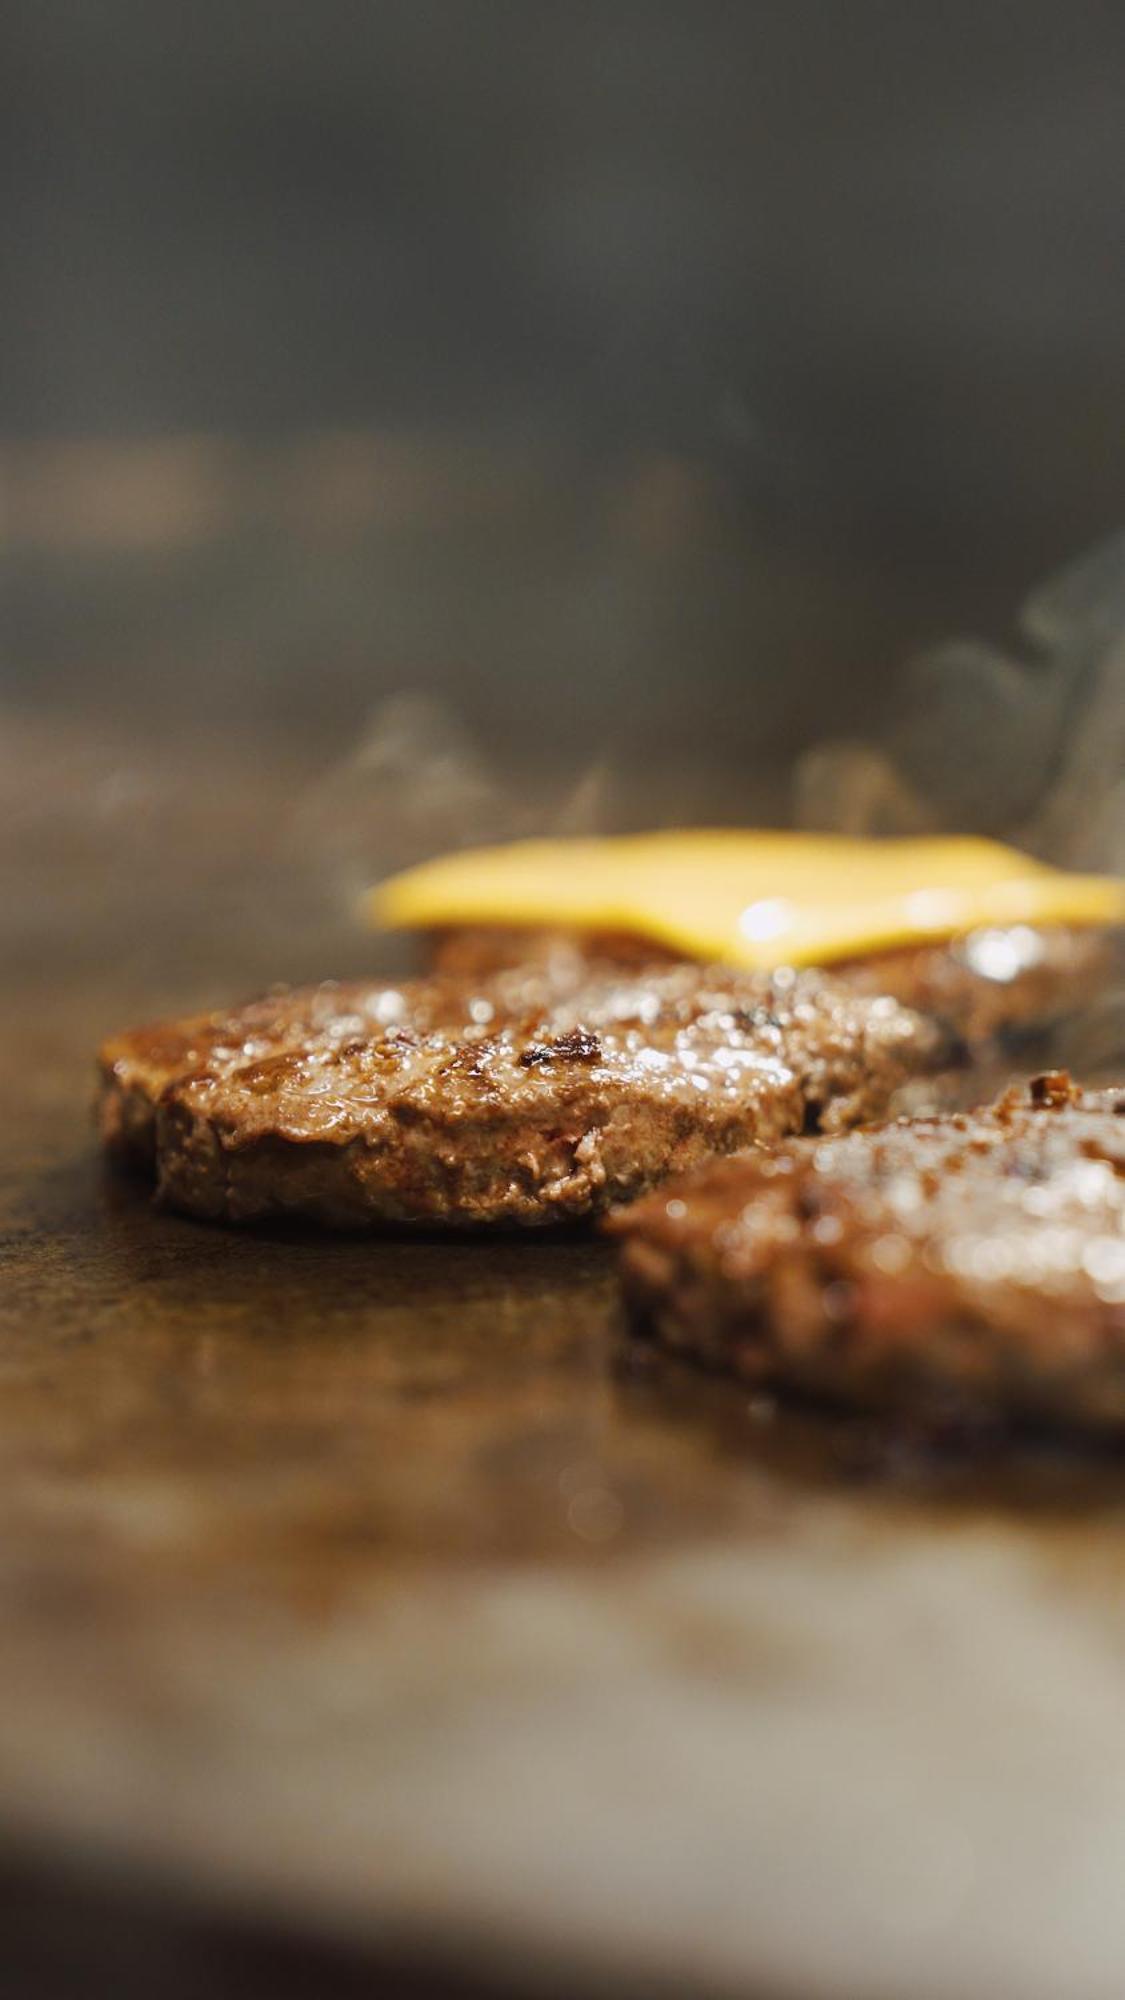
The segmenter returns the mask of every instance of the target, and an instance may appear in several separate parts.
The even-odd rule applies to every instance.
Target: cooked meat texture
[[[330,1045],[405,1027],[414,1033],[471,1031],[485,1021],[522,1019],[583,988],[618,977],[617,965],[570,953],[555,960],[493,968],[489,977],[434,976],[397,985],[327,982],[301,989],[281,988],[247,1004],[178,1020],[158,1021],[106,1040],[98,1054],[101,1085],[98,1113],[103,1144],[119,1161],[152,1170],[155,1164],[156,1104],[168,1085],[196,1073],[224,1072],[317,1041]]]
[[[946,943],[878,954],[833,968],[834,972],[858,993],[890,993],[907,1005],[942,1020],[975,1048],[999,1036],[1038,1031],[1089,1004],[1120,980],[1125,964],[1120,933],[1098,928],[1012,926],[978,930]]]
[[[145,1030],[104,1050],[103,1129],[114,1146],[127,1128],[139,1145],[145,1103],[161,1195],[173,1207],[230,1222],[293,1213],[345,1228],[382,1220],[462,1225],[567,1221],[634,1197],[670,1172],[684,1170],[715,1154],[807,1129],[836,1130],[881,1111],[900,1082],[941,1059],[940,1038],[932,1026],[886,1000],[855,997],[816,975],[775,979],[683,965],[629,977],[605,968],[568,993],[525,971],[477,984],[425,979],[396,988],[337,985],[275,996],[240,1012]]]
[[[103,1144],[117,1160],[152,1170],[155,1165],[156,1106],[168,1084],[192,1075],[220,1075],[315,1041],[344,1041],[395,1027],[407,1006],[402,989],[389,985],[345,987],[334,981],[305,989],[282,989],[242,1006],[175,1020],[154,1022],[106,1040],[99,1052],[100,1091],[97,1114]],[[457,982],[433,979],[412,986],[412,1026],[467,1025],[469,996]]]
[[[832,975],[862,993],[891,995],[910,1007],[933,1015],[974,1046],[1002,1034],[1040,1029],[1091,1001],[1122,976],[1121,935],[1103,929],[1020,926],[976,931],[948,942],[877,953],[830,967]],[[465,926],[436,932],[431,936],[430,959],[436,970],[476,978],[522,961],[564,971],[586,954],[633,966],[644,956],[670,963],[678,958],[622,933],[583,937],[570,931]]]
[[[667,1346],[733,1372],[748,1382],[911,1415],[1014,1417],[1117,1431],[1125,1425],[1125,1091],[1084,1092],[1053,1071],[977,1113],[896,1123],[832,1138],[789,1141],[772,1154],[717,1163],[610,1221],[621,1243],[624,1290],[635,1325]]]
[[[601,964],[628,969],[685,962],[684,955],[627,932],[584,933],[553,927],[530,927],[491,925],[468,925],[438,929],[425,934],[425,949],[428,968],[436,973],[475,980],[518,966],[541,966],[573,978],[576,967]]]

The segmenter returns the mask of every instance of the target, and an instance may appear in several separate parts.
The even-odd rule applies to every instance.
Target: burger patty
[[[155,1169],[158,1102],[170,1085],[193,1076],[219,1078],[281,1054],[322,1043],[334,1044],[396,1028],[410,1008],[413,1029],[465,1028],[472,1020],[465,988],[456,981],[437,978],[413,982],[409,987],[344,985],[333,981],[302,989],[283,988],[235,1008],[147,1024],[104,1041],[99,1051],[98,1121],[103,1145],[121,1163]]]
[[[1001,1034],[1040,1029],[1092,1000],[1122,974],[1120,935],[1100,928],[1019,926],[980,930],[947,941],[886,951],[831,966],[831,975],[861,993],[892,995],[911,1008],[934,1015],[974,1047]],[[674,964],[679,955],[625,934],[583,936],[558,930],[492,926],[452,928],[432,934],[431,963],[439,971],[473,979],[522,962],[565,969],[588,955],[630,966],[646,958]]]
[[[999,1036],[1035,1032],[1086,1006],[1121,978],[1123,959],[1120,933],[1094,927],[1019,926],[978,930],[946,942],[882,953],[832,968],[834,973],[859,993],[890,993],[916,1010],[935,1016],[976,1047]]]
[[[1050,1072],[977,1113],[906,1121],[828,1139],[790,1141],[770,1155],[719,1162],[612,1219],[609,1227],[621,1243],[625,1296],[636,1327],[671,1348],[732,1371],[751,1383],[816,1394],[842,1403],[921,1414],[1001,1414],[1109,1429],[1125,1426],[1125,1091],[1083,1092],[1062,1072]]]
[[[637,1195],[668,1174],[735,1148],[805,1130],[834,1131],[878,1113],[903,1081],[938,1064],[943,1050],[936,1029],[888,999],[856,997],[817,975],[766,977],[680,964],[629,977],[616,968],[593,969],[569,989],[527,970],[474,983],[427,978],[396,987],[334,984],[275,995],[240,1010],[146,1028],[113,1040],[102,1050],[101,1130],[111,1151],[155,1164],[162,1199],[193,1214],[235,1222],[288,1213],[347,1228],[382,1219],[449,1224],[541,1224],[581,1217]]]

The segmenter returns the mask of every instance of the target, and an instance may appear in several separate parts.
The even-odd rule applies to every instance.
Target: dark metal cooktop
[[[317,1940],[311,1992],[392,1957],[399,1975],[495,1988],[887,1997],[1115,1995],[1125,1938],[1118,1880],[1125,1853],[1125,1466],[1048,1449],[936,1456],[858,1424],[780,1414],[729,1385],[643,1364],[621,1343],[609,1253],[589,1238],[329,1240],[292,1231],[236,1235],[152,1211],[144,1188],[104,1176],[87,1123],[91,1050],[102,1032],[147,1013],[238,993],[270,977],[375,968],[378,947],[353,935],[317,885],[265,833],[285,774],[261,775],[250,757],[110,833],[58,815],[12,869],[2,1032],[3,1275],[0,1284],[0,1812],[24,1951],[58,1948],[60,1922],[135,1954],[112,1962],[119,1991],[187,1958],[167,1940],[252,1934],[294,1983]]]

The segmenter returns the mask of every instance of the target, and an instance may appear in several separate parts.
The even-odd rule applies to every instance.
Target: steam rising
[[[307,859],[310,853],[351,901],[377,877],[429,856],[465,847],[540,835],[581,836],[606,830],[611,807],[612,775],[606,765],[595,761],[549,794],[509,778],[490,762],[468,729],[446,704],[432,697],[398,694],[375,708],[355,749],[306,792],[295,815],[296,846]]]
[[[370,880],[373,869],[388,873],[425,855],[506,835],[500,831],[508,817],[499,787],[466,729],[444,704],[433,698],[401,695],[391,698],[374,712],[353,751],[307,790],[295,813],[297,844],[343,878],[344,893],[357,894]]]
[[[908,664],[893,712],[872,741],[820,744],[801,757],[795,773],[794,817],[808,828],[877,835],[941,830],[985,833],[1008,839],[1060,865],[1125,873],[1125,534],[1113,538],[1036,589],[1018,618],[1019,655],[967,638],[945,643]]]
[[[945,831],[992,834],[1064,866],[1125,873],[1125,534],[1106,543],[1032,592],[1016,622],[1017,645],[1009,652],[976,638],[951,639],[907,663],[893,704],[866,739],[814,744],[798,760],[792,777],[792,819],[799,827],[873,836]],[[629,818],[625,777],[598,760],[545,789],[542,782],[499,771],[454,712],[437,699],[399,694],[375,710],[356,748],[305,794],[296,812],[296,841],[350,896],[380,875],[442,851],[523,837],[620,831]],[[759,802],[748,796],[743,817],[748,824],[762,817]]]

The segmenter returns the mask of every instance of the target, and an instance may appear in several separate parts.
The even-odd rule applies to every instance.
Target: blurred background
[[[215,1],[9,0],[0,17],[3,300],[0,331],[4,700],[15,727],[32,713],[143,744],[240,738],[329,767],[388,695],[434,695],[537,800],[598,762],[616,773],[610,817],[646,817],[657,769],[664,817],[781,812],[787,760],[818,737],[874,733],[907,654],[950,631],[1004,635],[1029,584],[1115,527],[1125,511],[1125,257],[1122,253],[1124,15],[1111,4],[732,4],[574,0],[560,7],[430,0]]]
[[[686,820],[950,825],[1018,835],[1063,861],[1125,862],[1125,8],[1085,0],[555,0],[0,0],[0,1401],[0,1923],[11,1990],[43,2000],[438,1991],[276,1949],[275,1930],[320,1908],[378,1928],[384,1908],[430,1936],[436,1915],[650,1969],[636,1989],[757,1993],[1116,1993],[1121,1809],[1120,1541],[1077,1520],[1070,1582],[1062,1543],[892,1543],[874,1496],[851,1541],[763,1465],[760,1414],[610,1372],[610,1273],[589,1246],[351,1245],[197,1230],[98,1172],[88,1115],[93,1047],[122,1025],[294,980],[394,963],[354,921],[358,889],[385,870],[464,839]],[[203,1926],[140,1896],[143,1859],[187,1884],[261,1889],[271,1942],[251,1982],[238,1912]],[[607,1541],[583,1541],[585,1495],[609,1501]],[[464,2000],[476,1959],[459,1948],[440,1995]]]

